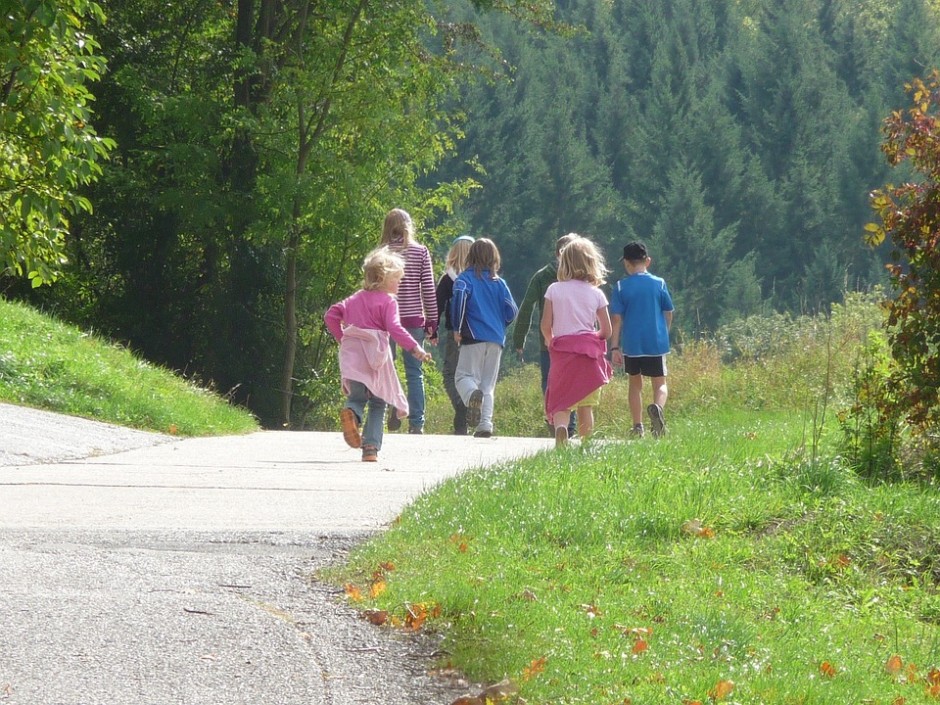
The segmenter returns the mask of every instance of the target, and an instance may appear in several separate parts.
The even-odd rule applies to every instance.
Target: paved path
[[[0,705],[259,705],[446,704],[467,690],[465,684],[428,676],[438,645],[429,638],[411,639],[380,630],[355,617],[331,587],[310,579],[317,569],[340,559],[361,539],[385,527],[411,499],[459,471],[549,449],[551,439],[388,435],[378,464],[363,464],[337,433],[260,432],[244,436],[185,440],[0,404]]]

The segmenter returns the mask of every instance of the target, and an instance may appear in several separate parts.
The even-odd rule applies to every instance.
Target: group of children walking
[[[444,386],[454,409],[454,434],[488,438],[493,434],[494,393],[508,328],[521,313],[506,282],[499,276],[501,261],[497,245],[489,238],[456,237],[447,255],[444,272],[434,286],[429,250],[415,241],[411,217],[399,208],[386,215],[382,244],[364,258],[362,290],[328,308],[324,323],[339,343],[340,373],[346,402],[339,414],[343,436],[349,446],[362,449],[362,461],[375,462],[382,445],[387,407],[389,430],[396,430],[407,416],[410,434],[424,432],[424,391],[421,365],[432,358],[422,345],[425,338],[442,346]],[[629,402],[634,435],[644,435],[642,396],[643,377],[651,378],[654,402],[647,407],[653,436],[665,434],[664,410],[667,395],[665,355],[669,353],[669,335],[674,307],[665,282],[647,270],[651,260],[644,244],[635,241],[624,247],[623,260],[626,276],[614,285],[610,302],[601,288],[608,273],[602,252],[592,240],[572,233],[559,240],[555,266],[556,280],[545,283],[538,324],[547,356],[543,356],[544,412],[559,448],[565,446],[574,433],[586,439],[591,433],[601,388],[610,381],[615,365],[629,374]],[[394,364],[396,346],[409,354],[404,358],[407,392],[402,388]],[[521,351],[532,305],[524,310],[514,341]]]

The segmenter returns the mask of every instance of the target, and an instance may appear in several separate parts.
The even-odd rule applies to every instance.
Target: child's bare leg
[[[641,424],[643,419],[642,390],[643,392],[643,377],[638,374],[629,376],[629,387],[628,391],[630,411],[634,425]]]
[[[562,410],[564,411],[554,412],[552,420],[553,424],[553,428],[563,427],[567,429],[570,414],[568,410]]]
[[[653,401],[662,408],[664,409],[665,407],[668,395],[668,389],[665,377],[654,377],[650,379],[653,392]]]
[[[578,432],[581,438],[584,439],[588,438],[592,432],[594,423],[593,408],[592,406],[577,407]]]

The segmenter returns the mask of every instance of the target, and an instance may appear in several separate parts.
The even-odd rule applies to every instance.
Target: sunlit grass
[[[852,374],[851,336],[830,330],[816,336],[798,337],[781,352],[728,365],[707,346],[697,359],[678,354],[671,368],[672,394],[666,439],[625,440],[617,420],[626,408],[623,388],[606,389],[598,437],[594,441],[448,480],[414,501],[390,530],[355,551],[348,565],[331,571],[326,577],[347,586],[351,601],[388,612],[387,628],[406,628],[409,612],[429,615],[420,628],[441,631],[450,664],[483,684],[512,678],[526,703],[766,703],[843,705],[847,703],[937,703],[940,657],[940,498],[931,486],[865,484],[838,458],[838,432],[832,411]],[[497,391],[497,410],[530,404],[532,395],[514,394],[513,384],[537,384],[537,375],[525,367]]]
[[[251,414],[228,403],[220,397],[179,376],[144,361],[126,349],[45,316],[21,304],[0,301],[0,336],[5,341],[0,357],[0,401],[30,406],[146,430],[185,435],[213,435],[251,431],[259,427]]]

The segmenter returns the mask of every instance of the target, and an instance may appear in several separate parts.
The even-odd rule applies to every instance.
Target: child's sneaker
[[[480,424],[483,399],[483,395],[481,390],[477,389],[472,392],[467,403],[467,423],[469,428],[475,428]]]
[[[654,403],[647,406],[647,411],[650,417],[652,426],[652,433],[654,437],[663,437],[666,433],[666,426],[662,407]]]
[[[359,448],[361,445],[361,436],[359,430],[359,423],[355,413],[350,407],[344,407],[340,412],[340,418],[342,431],[345,442],[352,448]]]
[[[644,427],[642,423],[634,424],[634,425],[631,431],[631,436],[636,437],[643,437],[644,433]]]
[[[362,462],[377,462],[377,448],[371,445],[367,445],[362,448]]]
[[[401,419],[398,417],[396,408],[390,405],[387,420],[387,430],[391,432],[399,430],[402,424]]]

